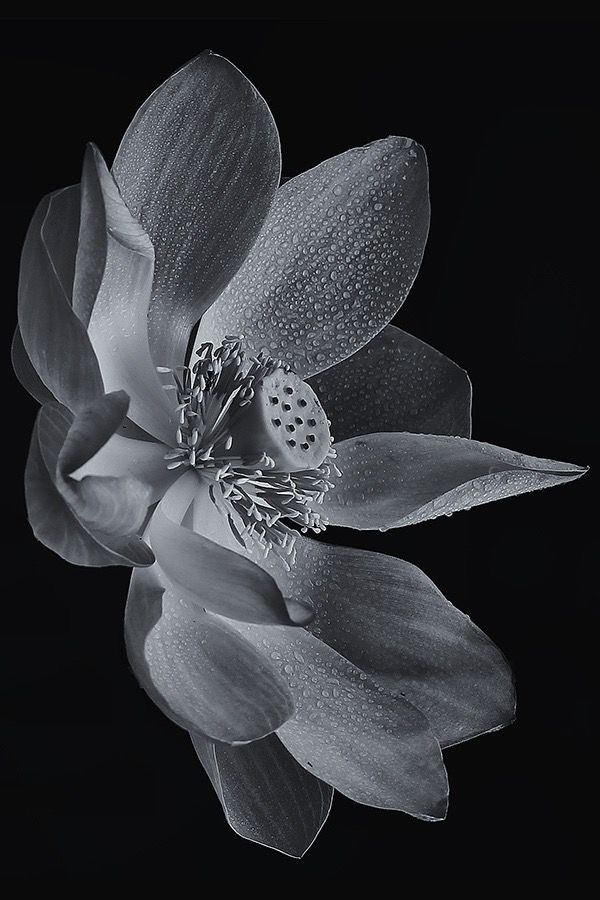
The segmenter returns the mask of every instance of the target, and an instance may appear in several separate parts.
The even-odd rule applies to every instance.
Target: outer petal
[[[178,724],[192,731],[200,731],[213,739],[225,742],[244,742],[259,739],[280,726],[293,713],[293,701],[284,680],[264,657],[224,621],[208,615],[197,605],[188,605],[166,591],[157,565],[147,570],[137,570],[132,577],[125,615],[125,633],[130,663],[145,690],[164,713]]]
[[[72,302],[76,255],[78,247],[80,220],[80,210],[81,194],[80,185],[76,184],[65,188],[52,195],[49,213],[46,217],[42,227],[42,238],[58,280],[66,297]]]
[[[312,844],[326,821],[333,800],[333,790],[299,765],[274,734],[241,747],[234,747],[212,743],[199,734],[191,734],[192,742],[218,796],[229,824],[240,836],[297,858],[302,857]]]
[[[75,300],[88,303],[90,298],[83,290],[84,282],[88,287],[96,280],[96,293],[89,320],[88,332],[99,362],[106,390],[125,389],[131,397],[129,415],[134,422],[164,443],[172,443],[177,426],[174,405],[169,400],[150,356],[148,344],[148,307],[151,295],[154,266],[154,252],[148,236],[129,212],[99,152],[93,147],[87,148],[83,172],[82,240],[77,260],[78,275],[89,268],[97,274],[95,279],[88,274],[77,278]]]
[[[466,372],[445,356],[425,343],[389,324],[366,345],[349,358],[310,379],[309,383],[317,394],[331,421],[331,431],[338,441],[361,434],[390,431],[443,434],[471,437],[471,384]]]
[[[150,540],[158,562],[173,593],[200,608],[205,608],[227,617],[247,622],[271,624],[293,624],[287,611],[284,600],[274,580],[256,564],[179,524],[202,485],[195,472],[189,472],[177,481],[167,493],[153,515],[149,531]]]
[[[15,329],[11,346],[11,360],[14,372],[18,380],[25,390],[41,404],[55,399],[53,395],[46,387],[39,377],[33,366],[25,349],[18,324]]]
[[[19,325],[24,347],[31,363],[44,385],[58,401],[75,411],[87,405],[105,394],[97,360],[84,326],[71,308],[69,296],[65,293],[47,246],[42,237],[42,228],[62,210],[64,198],[59,195],[48,195],[40,203],[30,224],[22,252],[19,285]]]
[[[391,137],[332,158],[281,186],[262,232],[242,268],[201,323],[198,340],[220,341],[224,335],[241,334],[252,351],[266,350],[270,355],[283,358],[303,378],[321,371],[350,356],[377,334],[400,308],[417,274],[427,237],[429,218],[426,157],[423,148],[409,138]]]
[[[114,565],[150,565],[154,558],[149,548],[136,533],[146,514],[151,491],[137,479],[89,476],[78,481],[70,477],[70,471],[84,459],[86,446],[92,455],[103,436],[123,418],[127,408],[126,397],[107,395],[90,415],[86,408],[76,419],[63,407],[55,403],[48,404],[40,412],[34,431],[25,476],[26,499],[29,518],[36,538],[71,563],[93,566]]]
[[[216,54],[204,53],[185,65],[156,90],[140,108],[126,132],[112,168],[128,206],[149,233],[156,251],[155,293],[149,316],[151,347],[156,364],[174,366],[183,363],[190,330],[236,272],[257,237],[278,185],[280,169],[279,137],[270,111],[256,90],[232,64]]]
[[[388,529],[417,523],[507,497],[571,481],[585,473],[586,469],[572,464],[533,457],[487,444],[455,437],[401,433],[381,433],[356,437],[337,444],[338,457],[336,462],[342,472],[335,488],[325,495],[323,510],[330,523],[360,529]]]
[[[296,713],[278,732],[279,738],[302,766],[352,799],[369,805],[398,809],[426,819],[444,818],[447,801],[447,782],[439,747],[424,715],[403,697],[392,695],[332,649],[302,628],[258,626],[237,622],[231,624],[267,658],[276,662],[288,683],[296,705]],[[207,536],[229,543],[228,530],[217,513],[213,513],[206,505],[194,504],[194,527]]]

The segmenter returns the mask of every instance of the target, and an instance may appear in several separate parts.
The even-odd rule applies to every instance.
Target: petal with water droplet
[[[500,499],[572,481],[585,473],[586,469],[572,464],[530,456],[488,444],[456,437],[402,433],[380,433],[351,438],[337,444],[337,464],[342,472],[334,489],[325,495],[322,509],[331,524],[361,529],[385,529],[414,524]]]
[[[382,329],[400,308],[417,274],[424,249],[429,223],[427,164],[424,149],[409,138],[391,137],[345,152],[282,184],[260,235],[239,272],[201,322],[198,339],[219,342],[226,334],[243,334],[246,347],[282,358],[303,378],[319,372],[352,355]]]
[[[135,571],[131,580],[125,615],[125,635],[129,660],[137,678],[151,698],[170,719],[190,731],[198,731],[215,740],[231,743],[258,740],[278,728],[293,712],[293,700],[285,681],[261,653],[229,626],[226,620],[207,615],[198,604],[186,605],[167,591],[159,567],[155,565],[149,569]]]
[[[295,714],[278,732],[280,739],[303,767],[353,800],[370,805],[401,810],[425,819],[444,818],[447,802],[447,780],[438,743],[424,715],[403,697],[394,696],[331,648],[302,628],[249,625],[235,621],[234,627],[261,652],[276,663],[288,684],[296,706]],[[231,542],[221,516],[212,512],[208,503],[194,503],[194,529],[231,547]]]
[[[375,432],[398,431],[455,435],[471,437],[471,384],[466,372],[445,356],[425,343],[390,324],[352,356],[310,379],[309,383],[318,396],[331,422],[331,432],[338,441],[357,435]]]
[[[487,636],[465,615],[447,601],[430,579],[418,568],[405,561],[378,553],[335,546],[299,536],[296,542],[297,562],[288,573],[274,560],[265,565],[287,597],[301,597],[313,606],[315,615],[308,629],[392,692],[404,696],[427,716],[432,729],[443,746],[460,742],[512,723],[515,711],[514,684],[510,668],[503,655]]]
[[[326,821],[333,800],[333,790],[299,765],[274,734],[241,747],[235,747],[211,742],[199,734],[191,734],[195,750],[213,785],[221,803],[228,822],[235,832],[242,837],[300,859],[311,846]]]
[[[280,173],[280,146],[276,127],[265,101],[240,71],[223,57],[207,52],[190,61],[156,89],[139,109],[124,136],[114,161],[113,172],[128,206],[150,235],[156,252],[156,276],[149,318],[151,349],[156,365],[182,365],[191,329],[239,268],[260,230],[276,190]]]

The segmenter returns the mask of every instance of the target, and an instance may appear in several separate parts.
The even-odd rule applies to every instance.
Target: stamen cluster
[[[210,481],[208,491],[211,501],[225,517],[236,541],[245,548],[250,538],[259,545],[265,556],[273,549],[288,569],[295,559],[296,530],[285,521],[293,522],[303,531],[322,532],[328,523],[311,505],[321,503],[326,492],[332,488],[331,473],[341,474],[333,460],[337,452],[330,446],[326,458],[320,467],[290,472],[279,471],[273,458],[265,453],[249,457],[235,450],[232,429],[254,397],[254,386],[279,368],[289,373],[289,366],[262,353],[246,358],[238,337],[228,336],[217,348],[210,342],[203,343],[197,351],[198,359],[191,367],[181,366],[174,369],[158,367],[160,373],[172,375],[173,383],[164,385],[165,390],[177,390],[179,422],[176,434],[177,448],[166,454],[169,469],[188,465]]]

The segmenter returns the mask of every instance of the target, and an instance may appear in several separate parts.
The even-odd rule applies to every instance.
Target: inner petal
[[[192,467],[207,484],[210,500],[225,517],[236,541],[245,547],[250,539],[260,544],[265,556],[273,549],[288,568],[293,563],[296,528],[321,532],[328,522],[315,508],[333,486],[331,472],[338,474],[328,419],[314,391],[283,362],[263,354],[246,357],[238,337],[226,337],[219,347],[207,341],[196,351],[198,358],[191,367],[183,366],[174,370],[161,367],[158,371],[172,374],[173,384],[165,387],[177,391],[179,420],[176,436],[177,447],[167,454],[168,468]]]

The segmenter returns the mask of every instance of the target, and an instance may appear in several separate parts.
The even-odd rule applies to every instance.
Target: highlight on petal
[[[211,781],[221,803],[228,822],[234,831],[242,837],[300,859],[315,841],[328,816],[333,801],[333,791],[331,787],[313,776],[296,762],[275,734],[239,747],[213,743],[201,735],[192,733],[191,738],[198,757]]]
[[[89,315],[88,333],[99,362],[106,391],[125,389],[130,397],[129,418],[163,443],[172,443],[178,425],[173,402],[168,398],[150,355],[148,343],[148,308],[151,296],[154,266],[154,251],[149,238],[139,223],[130,213],[98,150],[90,145],[86,150],[82,179],[83,198],[80,246],[77,257],[74,303],[82,315]]]
[[[172,593],[198,606],[227,617],[247,622],[270,624],[293,624],[280,591],[272,578],[253,562],[179,524],[192,501],[202,488],[196,472],[188,472],[171,487],[153,514],[149,532],[150,540],[157,560],[168,582]]]
[[[279,738],[300,764],[311,773],[352,799],[369,805],[402,810],[424,819],[444,818],[447,802],[447,781],[439,746],[425,716],[403,697],[393,695],[333,649],[302,628],[263,626],[232,622],[232,626],[278,667],[288,684],[296,705],[295,714],[278,731]],[[194,529],[230,547],[229,538],[221,517],[210,509],[210,504],[194,503]]]
[[[315,614],[309,628],[312,633],[370,675],[393,694],[403,696],[425,714],[434,733],[444,747],[511,724],[515,713],[515,694],[512,673],[504,656],[492,642],[468,617],[446,600],[431,580],[417,567],[402,560],[378,553],[330,545],[299,536],[296,543],[297,562],[288,573],[274,561],[266,566],[288,597],[300,597],[313,606]]]
[[[54,233],[60,225],[56,217],[65,214],[65,195],[47,195],[37,207],[26,236],[21,259],[18,308],[19,326],[24,348],[33,368],[49,392],[61,403],[73,411],[83,408],[105,393],[97,359],[84,326],[73,310],[58,273],[65,270],[58,263],[54,264],[42,232]],[[78,201],[77,192],[66,194],[70,206]]]
[[[244,335],[244,345],[256,352],[262,350],[289,363],[302,379],[328,368],[356,352],[390,321],[404,301],[418,271],[428,233],[429,213],[427,164],[424,149],[409,138],[391,137],[345,152],[282,184],[263,228],[244,265],[200,324],[198,340],[219,343],[226,334]]]
[[[125,134],[113,164],[113,172],[128,207],[148,231],[156,252],[155,288],[149,315],[151,349],[156,365],[175,366],[183,363],[191,328],[231,279],[245,258],[258,235],[277,188],[280,172],[280,153],[278,133],[269,109],[254,87],[229,61],[213,53],[202,53],[168,78],[142,105]]]
[[[18,324],[15,329],[11,346],[11,360],[14,372],[18,380],[24,389],[35,399],[41,404],[48,402],[55,399],[53,395],[46,387],[39,377],[33,366],[25,349]]]
[[[215,740],[230,743],[254,741],[277,729],[293,712],[293,700],[284,680],[266,658],[230,627],[226,620],[217,618],[203,611],[199,604],[187,604],[167,591],[158,564],[148,569],[136,569],[132,576],[125,616],[125,634],[129,660],[138,679],[151,698],[171,720],[190,731],[198,731]]]
[[[25,490],[29,520],[35,535],[44,545],[71,563],[90,566],[121,565],[151,565],[154,560],[152,552],[137,533],[145,518],[151,493],[150,488],[135,478],[87,475],[78,481],[71,477],[71,472],[87,460],[86,454],[92,456],[124,417],[127,410],[127,395],[113,394],[102,398],[92,409],[86,408],[76,417],[57,402],[48,404],[40,410],[33,433],[25,476]]]
[[[456,437],[402,433],[380,433],[351,438],[336,444],[338,454],[336,462],[343,474],[334,488],[324,496],[323,511],[331,524],[361,529],[386,529],[414,524],[500,499],[571,481],[585,473],[586,469],[572,464],[534,457],[488,444]]]
[[[372,432],[408,432],[471,437],[471,384],[466,372],[445,356],[425,343],[392,325],[388,326],[353,355],[309,379],[331,421],[331,431],[337,441]]]
[[[167,490],[180,475],[180,470],[169,470],[164,457],[170,448],[165,445],[150,441],[125,436],[132,424],[125,419],[121,428],[124,433],[115,433],[107,441],[93,456],[72,472],[71,476],[77,480],[89,475],[97,476],[134,477],[145,483],[150,490],[149,503],[151,504],[162,498]]]

